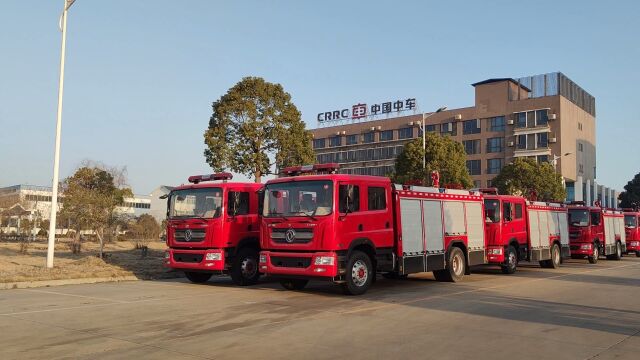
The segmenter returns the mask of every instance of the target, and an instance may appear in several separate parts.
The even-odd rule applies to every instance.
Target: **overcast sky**
[[[402,1],[158,1],[99,1],[77,0],[69,13],[61,163],[61,177],[69,176],[82,160],[89,159],[128,168],[129,181],[135,193],[146,194],[161,184],[174,185],[184,182],[189,175],[210,172],[203,155],[203,133],[208,124],[212,103],[244,76],[260,76],[269,81],[281,83],[292,96],[309,128],[315,128],[317,112],[342,108],[360,102],[371,103],[413,97],[422,111],[429,111],[445,104],[450,108],[472,106],[475,97],[471,83],[494,77],[516,77],[561,71],[596,98],[598,182],[619,189],[640,170],[639,135],[640,32],[639,27],[640,1]],[[58,19],[63,1],[21,1],[3,1],[0,28],[0,186],[23,184],[51,185],[60,46]]]

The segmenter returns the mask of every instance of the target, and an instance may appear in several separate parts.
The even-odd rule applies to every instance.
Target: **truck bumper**
[[[636,240],[632,240],[634,241],[628,241],[626,244],[626,248],[627,252],[633,252],[640,251],[640,241]]]
[[[592,256],[593,254],[593,244],[591,243],[576,243],[570,245],[570,250],[571,256]]]
[[[187,250],[183,249],[167,249],[165,252],[164,266],[173,269],[211,271],[221,271],[225,270],[225,253],[224,249],[191,249]]]
[[[503,264],[505,261],[505,248],[502,246],[490,246],[488,247],[487,248],[487,259],[488,263],[493,264]]]
[[[319,277],[326,278],[333,278],[337,276],[339,272],[338,263],[338,255],[334,252],[283,252],[261,251],[259,258],[259,272],[277,277],[284,277],[289,276],[315,278]]]

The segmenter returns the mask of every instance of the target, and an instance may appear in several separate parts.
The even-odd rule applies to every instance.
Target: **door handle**
[[[364,225],[360,224],[358,226],[358,231],[363,231],[363,226]]]
[[[387,230],[390,226],[390,223],[387,221],[385,224],[385,228],[387,228]]]
[[[248,226],[248,231],[252,231],[252,226],[250,223]]]

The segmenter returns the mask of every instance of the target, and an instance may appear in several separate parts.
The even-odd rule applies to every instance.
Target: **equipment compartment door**
[[[529,233],[531,245],[531,249],[537,249],[541,247],[541,243],[539,225],[539,216],[538,211],[531,210],[528,211],[529,223]]]
[[[402,238],[402,247],[404,255],[422,255],[424,252],[424,246],[422,228],[421,200],[401,199],[400,202]]]
[[[544,212],[539,212],[539,220],[540,238],[541,246],[544,248],[550,248],[550,242],[549,238],[550,234],[549,228],[548,217]]]
[[[444,251],[444,241],[442,219],[442,212],[441,201],[433,200],[425,200],[423,203],[423,213],[424,215],[423,224],[426,237],[426,251],[429,253],[440,253]]]
[[[482,204],[477,202],[465,202],[466,217],[468,237],[468,246],[469,250],[482,250],[485,248],[484,233],[484,219],[482,207]]]
[[[568,246],[569,244],[568,223],[568,217],[567,213],[561,212],[563,213],[557,213],[559,225],[560,235],[560,240],[562,245],[564,245]]]

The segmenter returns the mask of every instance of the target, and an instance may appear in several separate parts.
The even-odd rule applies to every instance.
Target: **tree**
[[[438,171],[440,175],[440,184],[459,184],[466,188],[470,188],[473,184],[466,165],[466,154],[461,143],[456,142],[447,136],[442,136],[432,133],[427,133],[425,138],[426,148],[423,152],[422,139],[418,138],[406,144],[402,152],[395,160],[395,173],[391,175],[394,181],[402,183],[413,181],[419,181],[425,184],[431,184],[431,180],[430,175],[432,171]],[[423,169],[423,155],[425,159],[426,168]]]
[[[562,176],[556,172],[553,166],[547,162],[538,163],[535,159],[521,158],[516,158],[513,162],[504,166],[501,171],[493,180],[494,187],[497,187],[500,193],[505,194],[519,195],[527,197],[531,197],[531,193],[535,193],[538,200],[543,201],[563,201],[566,197],[566,192],[562,183]]]
[[[81,230],[90,229],[94,231],[100,243],[99,257],[103,257],[105,233],[109,233],[114,224],[118,222],[116,208],[124,203],[124,198],[132,196],[132,192],[128,187],[116,185],[117,175],[115,176],[108,171],[101,168],[82,166],[73,175],[65,180],[63,186],[64,203],[61,212],[63,216],[73,220],[77,238]]]
[[[632,180],[627,183],[624,187],[625,191],[622,192],[619,196],[620,203],[620,207],[625,208],[632,208],[640,206],[640,173],[637,173]]]
[[[296,165],[309,164],[313,162],[314,156],[311,146],[311,135],[306,130],[299,111],[291,101],[291,95],[285,92],[280,84],[270,83],[259,77],[245,77],[212,105],[213,110],[208,129],[203,133],[206,147],[204,154],[207,162],[216,172],[227,169],[250,176],[254,176],[256,182],[260,183],[261,177],[272,173],[273,164],[278,168]]]
[[[130,225],[130,229],[133,233],[136,238],[143,240],[158,240],[161,230],[160,226],[153,216],[146,214],[142,214],[136,219],[134,223]]]

